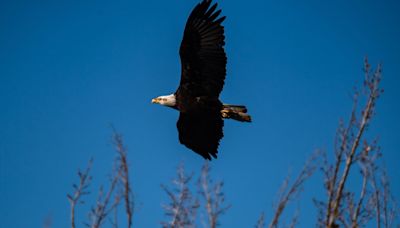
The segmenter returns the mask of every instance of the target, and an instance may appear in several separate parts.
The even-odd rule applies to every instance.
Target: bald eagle
[[[224,119],[232,119],[243,122],[251,122],[251,117],[247,113],[247,108],[242,105],[235,105],[223,104],[219,99],[219,95],[222,91],[226,74],[226,66],[227,60],[224,48],[225,43],[224,28],[221,24],[224,20],[225,16],[220,17],[221,10],[216,11],[217,3],[211,5],[211,0],[204,0],[195,6],[188,19],[185,28],[179,52],[181,60],[181,78],[179,86],[175,93],[170,95],[162,96],[152,99],[152,103],[155,103],[173,108],[180,112],[177,128],[179,133],[179,142],[206,159],[211,160],[211,156],[217,158],[219,142],[223,136],[223,131]]]

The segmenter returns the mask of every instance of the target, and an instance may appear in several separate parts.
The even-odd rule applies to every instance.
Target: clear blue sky
[[[174,110],[149,104],[152,97],[174,92],[179,82],[180,68],[178,49],[186,19],[197,0],[79,1],[16,1],[0,1],[0,227],[40,227],[45,218],[51,216],[55,227],[69,227],[69,206],[66,197],[76,179],[76,170],[86,165],[90,157],[95,158],[93,193],[106,180],[111,168],[114,155],[110,141],[110,122],[123,134],[128,148],[137,206],[134,224],[138,227],[157,227],[163,218],[161,203],[168,200],[159,186],[174,177],[176,167],[182,160],[189,171],[198,171],[204,161],[179,143],[175,124],[179,114]],[[220,98],[227,103],[247,104],[255,122],[250,124],[225,121],[225,136],[221,144],[218,159],[212,162],[214,178],[225,180],[226,198],[233,206],[221,221],[223,227],[250,227],[255,223],[261,211],[266,211],[268,221],[272,212],[271,207],[280,185],[290,169],[296,173],[310,154],[318,147],[332,152],[332,143],[339,118],[349,116],[352,87],[361,83],[363,58],[368,55],[372,64],[382,62],[384,67],[383,85],[385,93],[378,103],[376,116],[368,132],[369,136],[379,136],[385,163],[392,181],[393,193],[400,200],[399,164],[400,100],[400,3],[396,1],[351,0],[327,1],[267,1],[263,0],[231,1],[220,0],[220,5],[227,18],[225,22],[228,63],[226,86]],[[315,223],[315,210],[311,200],[313,196],[323,198],[322,177],[318,174],[307,183],[300,203],[300,225],[307,228]],[[77,210],[81,218],[86,218],[86,212],[81,209]]]

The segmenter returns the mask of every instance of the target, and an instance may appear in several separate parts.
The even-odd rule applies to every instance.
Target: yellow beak
[[[158,103],[157,100],[158,99],[153,99],[152,98],[151,103]]]

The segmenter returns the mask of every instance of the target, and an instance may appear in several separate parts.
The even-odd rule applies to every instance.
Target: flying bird
[[[217,2],[211,6],[212,0],[204,0],[195,6],[187,20],[179,52],[181,61],[181,77],[179,86],[175,93],[168,95],[162,96],[152,99],[152,103],[156,103],[162,105],[178,110],[180,113],[177,125],[180,143],[197,153],[206,159],[211,160],[211,156],[217,158],[219,142],[223,136],[223,131],[224,119],[232,119],[243,122],[251,122],[251,116],[247,114],[247,108],[242,105],[231,105],[222,103],[219,99],[219,95],[223,89],[226,72],[227,57],[224,48],[225,43],[224,28],[221,24],[225,19],[225,15],[220,17],[221,10],[217,10]]]

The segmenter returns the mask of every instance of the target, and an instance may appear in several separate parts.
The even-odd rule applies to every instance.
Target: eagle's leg
[[[222,118],[231,119],[232,119],[243,122],[251,122],[251,117],[248,113],[247,115],[247,109],[245,106],[241,105],[233,105],[223,104],[222,111],[221,109],[221,114]]]
[[[229,111],[224,109],[222,111],[221,109],[221,114],[223,118],[229,118]]]

